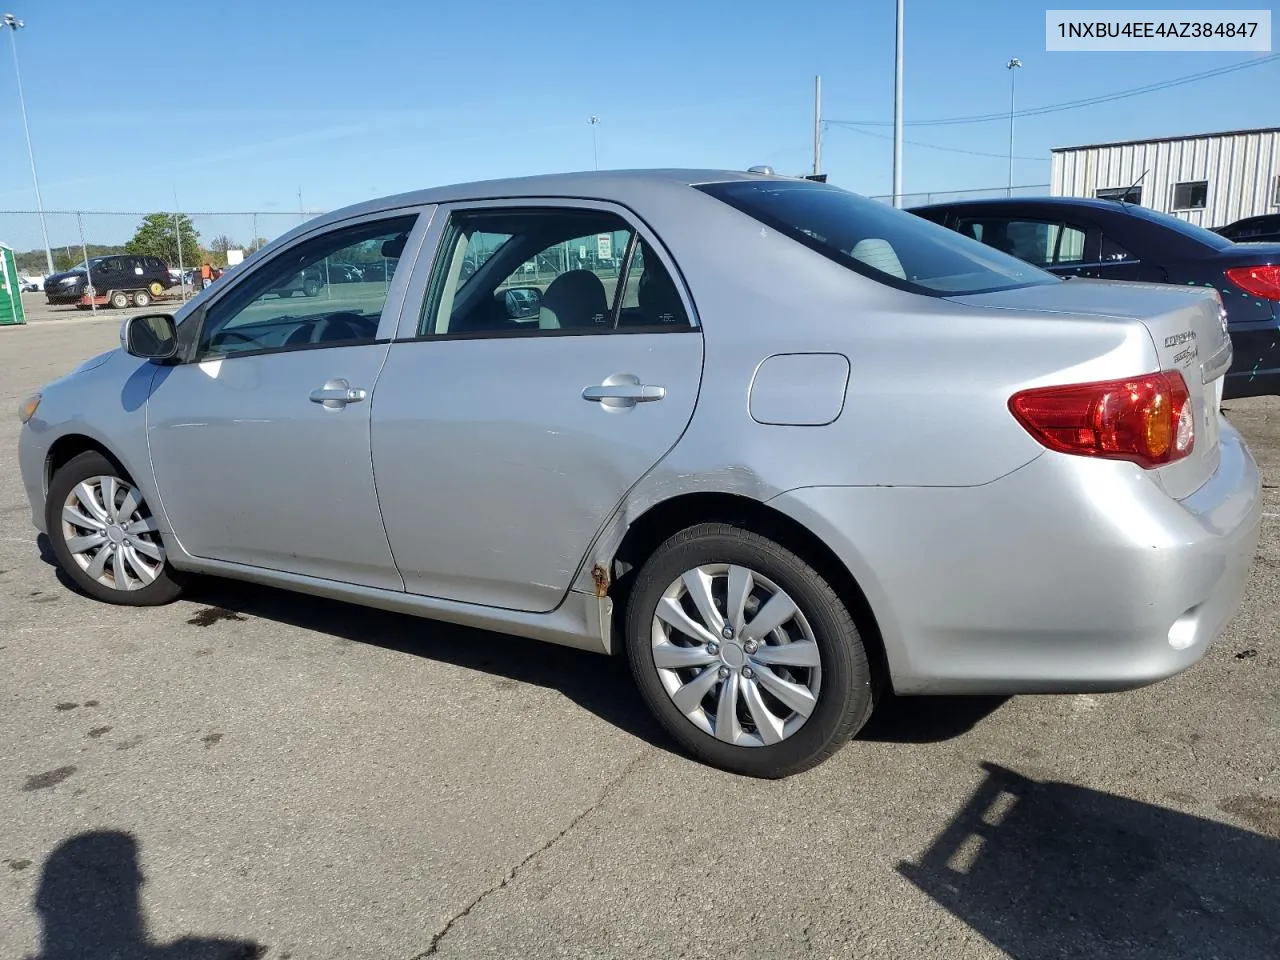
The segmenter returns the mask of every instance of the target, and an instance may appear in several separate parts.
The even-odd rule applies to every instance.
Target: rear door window
[[[1025,261],[1042,267],[1077,264],[1084,261],[1086,231],[1082,228],[1058,222],[1025,218],[983,217],[979,218],[962,218],[957,223],[957,229],[963,234]]]
[[[764,179],[703,184],[697,188],[840,264],[886,285],[930,296],[955,296],[1061,282],[1058,278],[1031,264],[917,216],[830,185],[803,180]]]

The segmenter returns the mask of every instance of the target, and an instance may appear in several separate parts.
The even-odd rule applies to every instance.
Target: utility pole
[[[601,122],[600,116],[592,115],[589,119],[589,123],[591,127],[592,135],[593,157],[593,169],[598,171],[598,156],[597,133],[596,129]]]
[[[1010,112],[1009,141],[1008,178],[1008,188],[1007,195],[1011,197],[1013,184],[1015,104],[1016,84],[1016,70],[1023,67],[1022,61],[1016,57],[1010,59],[1006,65],[1011,77]]]
[[[821,75],[816,75],[815,80],[814,132],[813,174],[817,177],[821,172]]]
[[[894,126],[893,157],[893,205],[899,209],[902,205],[902,165],[903,143],[902,138],[903,94],[904,0],[897,0],[896,11],[896,32]]]
[[[18,19],[11,13],[6,13],[0,20],[0,29],[9,28],[21,115],[29,158],[38,212],[46,256],[48,275],[54,274],[54,263],[49,242],[46,223],[27,117],[16,44],[16,32],[25,26],[24,21]]]

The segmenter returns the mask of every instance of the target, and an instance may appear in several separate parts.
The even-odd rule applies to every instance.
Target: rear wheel
[[[46,524],[52,547],[60,566],[84,592],[98,600],[121,605],[142,606],[165,604],[177,598],[182,590],[172,575],[156,520],[137,487],[121,468],[97,451],[88,451],[73,458],[56,472],[50,484],[45,513]]]
[[[151,302],[151,294],[144,290],[139,290],[134,293],[132,297],[133,305],[137,307],[147,307]]]
[[[127,308],[130,304],[130,298],[128,294],[122,291],[115,291],[110,294],[109,301],[110,305],[115,308],[120,309]]]
[[[147,288],[152,298],[161,296],[165,288],[161,282],[157,280],[152,280]]]
[[[646,702],[666,730],[692,754],[707,763],[736,773],[771,778],[787,776],[818,765],[839,750],[863,726],[873,707],[873,682],[866,651],[851,615],[830,584],[802,558],[768,538],[725,524],[703,524],[677,533],[658,548],[638,573],[627,612],[627,650],[632,672]]]
[[[308,297],[314,297],[318,294],[320,287],[319,283],[314,280],[305,280],[303,287],[303,294]]]

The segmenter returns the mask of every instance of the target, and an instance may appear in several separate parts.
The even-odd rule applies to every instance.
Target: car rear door
[[[396,563],[409,593],[526,611],[547,612],[561,603],[592,540],[626,494],[676,443],[692,416],[700,381],[703,345],[688,299],[671,278],[678,275],[656,238],[628,211],[596,201],[539,201],[535,204],[505,201],[443,207],[424,248],[436,253],[421,260],[373,402],[372,450],[378,495]]]

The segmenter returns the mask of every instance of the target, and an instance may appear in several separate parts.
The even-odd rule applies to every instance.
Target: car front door
[[[438,219],[426,244],[437,251],[432,266],[415,277],[396,342],[392,345],[373,405],[373,460],[380,501],[393,551],[408,592],[523,611],[550,611],[561,601],[594,537],[628,491],[675,445],[692,416],[701,375],[703,339],[660,243],[628,213],[605,204],[543,201],[529,208],[510,203],[457,206]]]
[[[250,270],[181,324],[187,362],[160,368],[148,404],[148,437],[160,498],[176,539],[193,556],[382,588],[402,590],[378,509],[371,462],[369,429],[371,397],[398,319],[409,270],[397,271],[392,282],[325,288],[312,297],[281,298],[276,292],[283,280],[330,257],[339,260],[377,252],[394,257],[420,243],[427,210],[348,221],[309,234]]]

